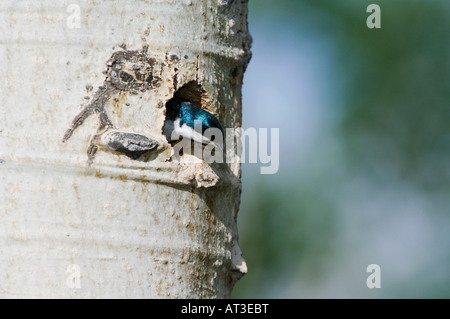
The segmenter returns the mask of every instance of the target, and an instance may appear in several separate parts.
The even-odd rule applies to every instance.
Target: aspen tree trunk
[[[124,0],[109,1],[81,0],[60,1],[2,0],[0,4],[0,69],[3,75],[0,80],[0,297],[69,298],[227,298],[234,284],[247,270],[239,248],[236,221],[240,197],[240,158],[227,148],[229,164],[189,163],[192,155],[186,154],[177,160],[171,157],[173,150],[161,133],[165,118],[165,103],[175,95],[184,97],[216,115],[225,129],[241,127],[241,89],[243,73],[250,58],[250,38],[247,27],[247,1],[235,0],[134,1]],[[160,148],[157,153],[135,159],[108,150],[100,141],[106,127],[99,127],[101,117],[107,115],[111,129],[139,134],[158,141]],[[118,72],[120,80],[128,81],[125,75],[113,68],[120,63],[122,68],[133,69],[142,86],[136,89],[112,89],[113,69]],[[91,101],[100,101],[105,109],[96,108],[63,144],[61,139],[77,113]],[[86,153],[90,144],[98,148],[89,167]],[[108,61],[115,52],[121,61]]]

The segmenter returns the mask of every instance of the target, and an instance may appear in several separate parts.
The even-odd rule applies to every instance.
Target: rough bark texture
[[[172,148],[165,140],[161,131],[164,121],[165,104],[174,94],[187,98],[216,115],[224,127],[236,128],[241,126],[241,89],[243,73],[250,57],[250,39],[247,27],[247,1],[234,0],[164,1],[102,1],[88,0],[79,2],[80,26],[68,22],[76,12],[68,8],[72,1],[30,1],[2,0],[0,4],[0,67],[3,73],[0,86],[0,297],[76,297],[215,298],[228,297],[235,282],[247,269],[237,242],[236,220],[240,195],[240,165],[237,155],[230,164],[189,163],[190,155],[184,155],[178,161],[171,159]],[[160,147],[155,154],[134,159],[103,146],[101,136],[109,129],[135,133],[154,139]],[[136,71],[131,79],[127,74],[110,73],[115,64],[105,65],[115,53],[122,57],[135,51],[143,52],[149,68],[139,74],[132,58],[125,58],[120,68]],[[63,144],[61,140],[77,113],[91,102],[93,106]],[[88,167],[86,151],[89,147],[92,165]],[[124,82],[141,84],[123,86]]]

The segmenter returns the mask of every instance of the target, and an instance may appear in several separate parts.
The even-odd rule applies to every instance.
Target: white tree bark
[[[189,155],[185,155],[178,161],[169,161],[172,149],[161,133],[164,120],[165,102],[176,94],[187,97],[216,115],[225,129],[241,127],[241,89],[243,73],[250,57],[246,0],[203,0],[115,1],[79,0],[61,1],[1,0],[0,5],[0,68],[3,74],[0,82],[0,297],[122,298],[227,298],[235,282],[247,269],[237,242],[236,220],[240,195],[240,159],[228,150],[231,164],[188,163]],[[93,139],[99,125],[99,113],[90,115],[64,144],[60,140],[81,107],[96,98],[96,93],[105,82],[105,64],[115,52],[141,50],[146,44],[149,50],[140,52],[152,61],[152,79],[145,90],[115,90],[105,102],[104,109],[114,129],[136,133],[153,138],[162,144],[157,155],[135,160],[102,148],[101,138]],[[86,151],[91,141],[100,147],[88,167]]]

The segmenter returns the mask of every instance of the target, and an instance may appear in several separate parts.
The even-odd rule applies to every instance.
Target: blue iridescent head
[[[208,128],[216,128],[220,130],[223,135],[223,130],[221,125],[218,119],[212,114],[196,106],[192,103],[182,98],[174,97],[167,104],[166,114],[166,118],[171,121],[175,121],[180,118],[180,126],[186,125],[194,129],[195,125],[195,121],[200,121],[202,126],[202,135]]]
[[[212,114],[196,106],[191,102],[181,98],[175,97],[168,101],[166,105],[166,119],[163,131],[164,135],[166,135],[168,141],[173,141],[178,140],[182,137],[185,137],[203,144],[208,144],[211,142],[210,137],[214,136],[214,143],[222,146],[222,141],[218,140],[218,135],[221,135],[222,140],[224,132],[218,119]],[[215,129],[219,131],[209,130],[209,137],[205,135],[205,131],[209,129]]]

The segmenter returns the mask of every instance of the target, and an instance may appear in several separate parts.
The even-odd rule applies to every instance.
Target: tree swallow
[[[166,118],[163,130],[163,133],[169,142],[178,140],[182,137],[187,138],[202,144],[208,144],[212,142],[216,147],[217,145],[222,152],[223,144],[223,130],[219,121],[214,115],[196,106],[192,103],[182,98],[174,97],[166,103]],[[205,133],[208,129],[212,129],[207,132],[205,137]],[[210,139],[214,134],[214,140]]]

